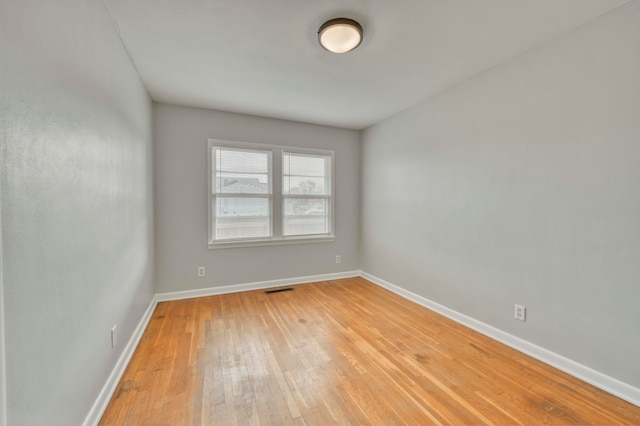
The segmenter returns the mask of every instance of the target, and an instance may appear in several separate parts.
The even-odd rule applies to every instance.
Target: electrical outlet
[[[336,255],[336,264],[340,264],[341,262],[341,257],[340,255]]]
[[[205,277],[205,267],[203,266],[199,267],[198,268],[198,277]]]
[[[524,322],[525,320],[526,322],[526,307],[522,305],[515,304],[514,314],[514,318]]]
[[[114,325],[111,330],[111,346],[113,349],[116,345],[117,341],[117,327],[118,326]]]

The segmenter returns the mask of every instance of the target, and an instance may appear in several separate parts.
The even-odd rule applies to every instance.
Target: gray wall
[[[153,296],[151,154],[151,102],[99,0],[35,1],[0,2],[0,114],[2,249],[4,287],[8,414],[8,424],[81,424]],[[112,351],[110,343],[110,328],[116,323],[120,331],[119,345]]]
[[[354,270],[359,269],[359,164],[360,132],[237,114],[161,104],[154,104],[154,135],[156,252],[157,292],[169,292]],[[336,191],[335,242],[208,250],[207,244],[207,138],[214,138],[266,144],[306,147],[336,150]],[[205,278],[197,278],[197,266],[205,266],[207,273]],[[335,264],[335,255],[342,255],[342,264]]]
[[[640,308],[640,124],[640,3],[636,0],[548,44],[506,62],[366,130],[363,136],[362,270],[491,325],[563,355],[634,386],[640,386]],[[528,306],[526,324],[513,319],[514,302]]]
[[[5,425],[7,421],[6,408],[6,374],[5,351],[4,298],[3,262],[3,256],[2,251],[3,247],[2,240],[2,216],[1,212],[2,200],[2,186],[0,180],[0,425]],[[0,164],[3,164],[2,159],[3,157],[1,148],[0,150]]]

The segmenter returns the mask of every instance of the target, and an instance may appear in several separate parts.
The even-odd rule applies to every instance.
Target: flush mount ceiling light
[[[325,22],[320,28],[318,32],[318,38],[322,47],[331,52],[336,53],[346,53],[358,47],[362,41],[363,35],[363,31],[361,25],[356,21],[346,18],[337,18]]]

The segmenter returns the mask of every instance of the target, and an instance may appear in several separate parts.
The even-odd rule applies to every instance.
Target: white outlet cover
[[[519,320],[522,321],[526,321],[526,308],[525,306],[516,304],[514,310],[514,317]]]

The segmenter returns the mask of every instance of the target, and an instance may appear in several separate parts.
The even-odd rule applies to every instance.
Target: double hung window
[[[323,241],[333,241],[334,194],[334,155],[332,151],[243,143],[209,139],[209,247],[213,248]]]
[[[226,147],[216,146],[212,153],[215,173],[212,197],[214,210],[214,239],[218,241],[244,239],[252,239],[269,238],[272,234],[271,218],[272,214],[272,159],[270,151]]]
[[[330,220],[329,215],[331,204],[331,159],[328,155],[306,154],[284,151],[283,156],[283,187],[284,217],[283,236],[304,235],[323,235],[330,232]]]

